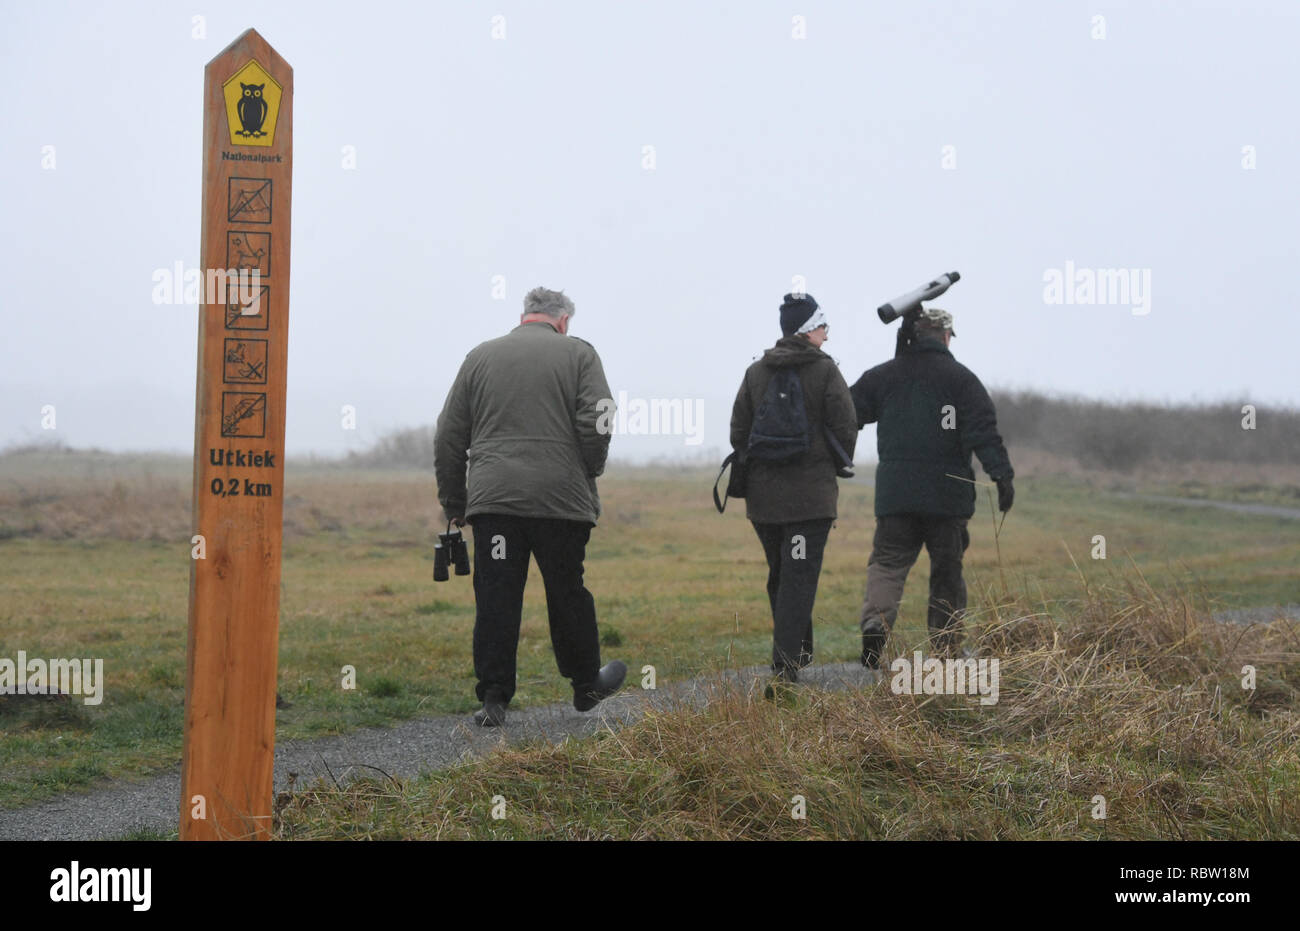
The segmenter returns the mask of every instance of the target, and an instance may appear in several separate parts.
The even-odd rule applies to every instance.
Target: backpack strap
[[[828,425],[824,427],[825,436],[835,464],[838,478],[854,478],[853,461]]]
[[[722,476],[727,469],[737,458],[737,453],[734,451],[726,457],[723,462],[712,490],[714,504],[719,513],[724,513],[727,499],[726,492],[720,497],[718,491],[719,484],[721,483]]]

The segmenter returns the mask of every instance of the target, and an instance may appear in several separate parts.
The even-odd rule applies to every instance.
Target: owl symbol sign
[[[263,95],[266,83],[255,85],[241,83],[242,94],[236,105],[236,110],[243,128],[235,133],[239,136],[250,137],[261,137],[267,134],[262,129],[267,112],[267,105]]]
[[[254,146],[272,146],[282,92],[281,87],[256,60],[250,60],[223,84],[223,93],[231,141],[231,145]]]

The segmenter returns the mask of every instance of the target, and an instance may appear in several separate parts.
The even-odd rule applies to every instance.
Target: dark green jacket
[[[755,411],[761,404],[767,384],[776,367],[797,367],[803,392],[812,442],[808,451],[789,462],[748,461],[747,518],[758,523],[781,523],[837,517],[838,488],[835,462],[825,435],[828,426],[851,458],[858,434],[852,399],[846,382],[833,359],[801,336],[784,337],[747,369],[733,407],[730,436],[732,448],[743,455],[746,448]]]
[[[435,439],[435,469],[439,500],[450,517],[490,513],[529,517],[556,518],[595,523],[601,511],[595,478],[604,471],[611,435],[613,404],[600,360],[591,344],[559,333],[546,323],[532,322],[520,325],[505,336],[482,343],[467,355],[454,381],[438,421]]]
[[[940,341],[924,336],[894,359],[867,371],[851,388],[859,425],[876,422],[879,460],[875,481],[875,515],[880,516],[909,513],[969,518],[973,515],[976,499],[971,454],[977,455],[986,473],[994,480],[1013,477],[1013,471],[997,427],[994,405],[980,380],[968,369],[956,361]]]

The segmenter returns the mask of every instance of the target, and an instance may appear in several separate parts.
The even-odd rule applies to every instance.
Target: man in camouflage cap
[[[949,337],[955,337],[955,332],[952,328],[953,319],[950,313],[939,308],[932,307],[923,309],[916,324],[939,331],[945,331]]]
[[[997,483],[1000,510],[1009,511],[1013,500],[1013,469],[997,429],[995,408],[980,380],[949,353],[953,321],[951,313],[931,306],[903,324],[895,359],[868,370],[850,389],[860,426],[877,422],[878,463],[875,484],[875,514],[877,519],[860,622],[863,665],[877,670],[885,643],[897,615],[907,575],[924,545],[931,559],[930,595],[927,620],[932,646],[942,653],[955,653],[967,600],[961,561],[970,540],[966,525],[974,510],[976,498],[971,456],[974,452],[987,474]]]

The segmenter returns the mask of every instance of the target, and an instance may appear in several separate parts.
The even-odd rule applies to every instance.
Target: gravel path
[[[1183,506],[1210,507],[1246,514],[1280,517],[1300,520],[1300,509],[1273,505],[1234,502],[1125,492],[1111,492],[1114,496],[1127,499]]]
[[[707,677],[652,691],[641,690],[634,669],[629,670],[628,687],[589,713],[579,713],[566,703],[510,711],[504,728],[486,729],[475,726],[469,715],[450,715],[413,720],[389,729],[365,729],[337,737],[278,742],[275,754],[275,790],[287,789],[291,772],[300,786],[317,778],[342,782],[355,777],[382,773],[407,778],[424,771],[442,769],[464,759],[481,756],[502,744],[541,739],[556,743],[569,736],[585,736],[607,727],[616,727],[639,718],[647,708],[675,706],[701,707],[712,689],[728,681],[747,687],[765,682],[769,671],[761,666]],[[173,770],[139,782],[122,782],[88,794],[69,794],[36,806],[0,811],[0,840],[98,840],[119,838],[141,829],[174,834],[179,816],[180,764]],[[801,671],[800,684],[832,689],[860,687],[872,680],[857,662],[813,667]]]

